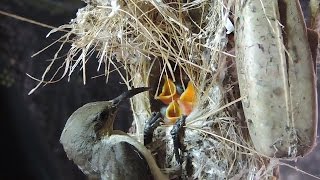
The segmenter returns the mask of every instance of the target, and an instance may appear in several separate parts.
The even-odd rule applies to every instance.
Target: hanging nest
[[[240,96],[234,59],[234,44],[232,28],[234,5],[234,0],[187,1],[183,2],[177,1],[127,0],[87,0],[85,7],[78,10],[76,18],[69,23],[51,31],[49,35],[59,30],[66,30],[70,31],[60,38],[61,47],[67,43],[71,43],[70,49],[60,68],[46,81],[47,74],[59,58],[59,50],[41,78],[39,85],[31,91],[31,93],[43,83],[54,82],[66,76],[70,77],[76,68],[81,68],[83,73],[83,83],[87,82],[86,64],[90,57],[97,51],[97,76],[103,71],[104,77],[108,82],[109,75],[113,69],[119,72],[123,81],[128,88],[147,86],[154,88],[148,93],[143,93],[132,98],[131,103],[134,118],[134,122],[130,131],[130,135],[143,143],[143,133],[145,122],[151,115],[151,111],[160,111],[165,105],[156,99],[168,78],[176,85],[180,85],[183,92],[186,88],[188,83],[192,83],[195,89],[195,98],[191,113],[187,116],[183,141],[182,165],[183,172],[175,173],[178,165],[173,152],[173,144],[170,132],[173,124],[163,123],[154,133],[153,142],[148,147],[154,154],[160,168],[166,170],[174,179],[176,175],[188,179],[265,179],[273,176],[278,163],[278,159],[268,159],[254,150],[253,145],[249,137],[240,101],[244,98]],[[63,69],[62,76],[55,81],[57,73]]]

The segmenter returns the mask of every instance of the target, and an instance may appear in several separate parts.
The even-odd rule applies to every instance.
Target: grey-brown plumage
[[[136,147],[126,142],[111,143],[107,141],[103,141],[97,145],[93,149],[93,157],[92,162],[101,172],[100,176],[102,180],[152,180],[153,178],[149,167],[147,162],[144,157],[139,151]]]
[[[84,174],[99,178],[101,173],[97,165],[92,164],[93,154],[93,146],[99,147],[101,142],[101,138],[107,138],[114,133],[118,134],[125,133],[118,131],[113,131],[113,124],[118,107],[119,103],[120,103],[125,99],[129,98],[141,92],[148,90],[150,88],[136,88],[131,90],[124,93],[118,97],[112,100],[108,101],[94,102],[86,104],[75,111],[69,118],[63,130],[61,135],[60,140],[67,155],[69,159],[73,160],[76,165],[81,169]],[[122,148],[122,151],[125,152],[126,145],[120,145],[122,144],[105,149],[105,147],[97,148],[95,149],[102,149],[106,152],[95,152],[95,155],[100,154],[101,158],[109,156],[107,151],[113,148]],[[101,154],[106,153],[106,156]],[[94,158],[100,158],[99,156]]]

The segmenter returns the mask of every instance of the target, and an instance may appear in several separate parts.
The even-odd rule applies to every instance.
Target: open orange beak
[[[171,102],[168,106],[166,110],[166,120],[167,120],[169,124],[174,124],[177,120],[180,116],[181,118],[182,112],[177,101],[175,100]]]
[[[162,91],[159,96],[156,96],[155,99],[157,99],[161,100],[164,104],[168,105],[169,104],[178,98],[179,98],[179,95],[177,93],[176,86],[170,78],[166,77],[166,80],[162,88]]]
[[[192,83],[192,82],[189,81],[188,85],[186,89],[181,95],[179,100],[178,101],[180,107],[182,112],[184,115],[188,115],[192,112],[194,104],[195,104],[196,98],[196,92],[194,87]]]

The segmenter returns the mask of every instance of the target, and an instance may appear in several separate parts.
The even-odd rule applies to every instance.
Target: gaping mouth
[[[162,92],[157,96],[154,98],[159,100],[165,104],[168,105],[166,109],[165,118],[169,123],[175,123],[176,120],[183,115],[189,115],[192,111],[195,105],[196,101],[196,91],[194,85],[189,81],[188,85],[184,92],[180,95],[178,94],[175,83],[170,79],[171,78],[166,77],[166,80],[162,88]]]
[[[181,117],[182,114],[181,109],[177,101],[175,100],[171,102],[168,106],[166,110],[166,118],[168,121],[168,123],[173,124],[176,122],[179,117]]]
[[[156,96],[155,99],[158,99],[164,103],[164,104],[169,105],[170,103],[178,98],[179,98],[179,94],[177,94],[176,86],[172,80],[170,78],[166,77],[165,82],[162,88],[162,92],[158,95],[160,96]]]

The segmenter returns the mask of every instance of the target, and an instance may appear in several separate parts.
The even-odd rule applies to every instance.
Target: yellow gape
[[[181,109],[179,106],[178,102],[175,100],[173,101],[169,104],[169,105],[166,110],[166,116],[165,121],[169,124],[174,124],[177,120],[177,119],[181,117],[182,114]]]
[[[183,115],[188,115],[192,112],[194,104],[195,104],[196,98],[196,94],[194,86],[193,86],[192,82],[189,81],[187,88],[181,95],[179,99],[178,100],[179,105],[181,109]]]
[[[180,97],[179,96],[177,93],[176,86],[170,78],[166,77],[165,83],[164,84],[162,88],[162,91],[159,96],[156,96],[155,99],[158,99],[164,103],[164,104],[169,105],[170,103]]]
[[[177,91],[177,88],[175,84],[170,78],[166,77],[166,80],[162,88],[162,92],[157,97],[156,95],[155,99],[158,99],[168,106],[166,108],[165,113],[163,113],[164,118],[166,123],[170,124],[174,124],[177,120],[179,118],[183,115],[187,116],[191,113],[196,102],[196,91],[194,85],[189,80],[187,87],[184,92],[180,96]]]

